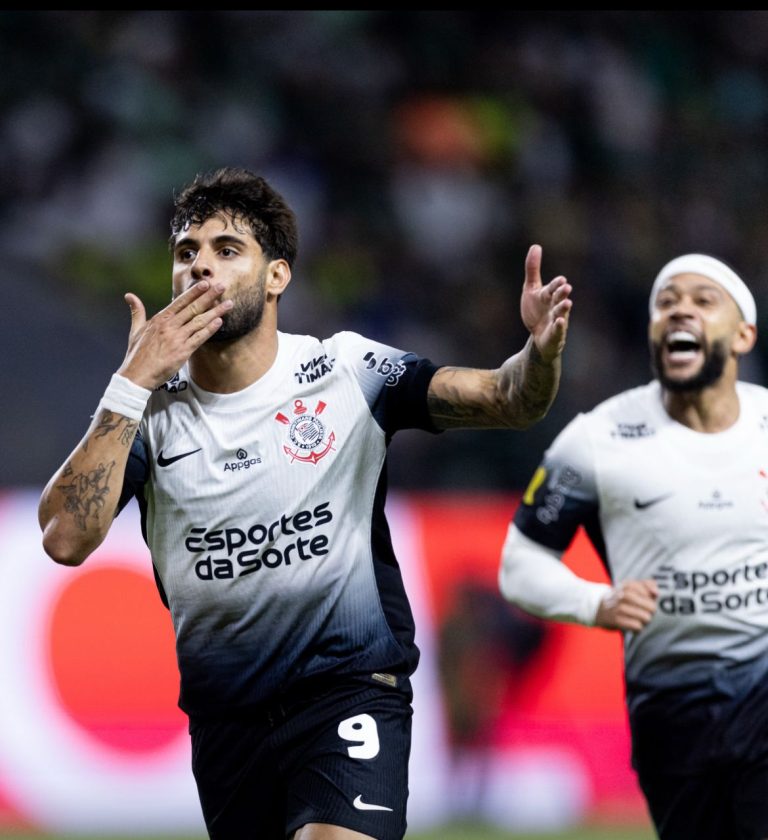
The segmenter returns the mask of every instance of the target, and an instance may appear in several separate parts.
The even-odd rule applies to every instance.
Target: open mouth
[[[666,354],[669,360],[674,363],[683,363],[695,359],[702,349],[701,341],[692,333],[684,330],[676,330],[667,335],[665,343]]]

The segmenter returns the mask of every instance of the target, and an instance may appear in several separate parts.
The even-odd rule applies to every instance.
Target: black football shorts
[[[402,689],[376,685],[346,683],[334,689],[290,704],[281,704],[225,720],[200,718],[190,720],[193,769],[208,831],[213,840],[283,840],[306,823],[326,823],[352,829],[382,840],[401,840],[405,833],[412,709],[410,687]]]
[[[762,660],[730,668],[713,669],[710,678],[695,687],[669,688],[630,709],[634,762],[660,840],[765,840],[768,836],[768,678]]]

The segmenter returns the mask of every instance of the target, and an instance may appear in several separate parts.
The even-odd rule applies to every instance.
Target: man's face
[[[226,287],[220,298],[231,298],[234,304],[232,309],[223,316],[223,324],[208,341],[225,342],[237,339],[253,331],[261,323],[266,295],[265,291],[268,263],[259,244],[246,224],[233,220],[228,214],[217,214],[198,226],[191,226],[179,234],[173,249],[172,289],[174,298],[201,280],[223,283]]]
[[[742,317],[737,305],[730,296],[719,284],[701,275],[687,273],[672,277],[657,294],[649,326],[649,336],[654,373],[665,388],[675,392],[697,391],[714,384],[720,379],[734,351],[733,347]]]

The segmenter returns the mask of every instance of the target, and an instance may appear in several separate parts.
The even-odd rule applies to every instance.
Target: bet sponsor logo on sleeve
[[[367,363],[366,370],[372,370],[377,374],[385,378],[385,385],[390,386],[395,385],[405,372],[406,368],[402,361],[398,360],[391,360],[386,356],[382,359],[377,359],[373,352],[369,351],[362,359]]]

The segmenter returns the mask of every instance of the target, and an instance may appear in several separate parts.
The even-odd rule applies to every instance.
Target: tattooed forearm
[[[79,565],[99,546],[107,534],[118,508],[124,481],[124,473],[139,423],[116,412],[99,409],[85,435],[69,457],[51,479],[42,493],[38,510],[38,520],[43,532],[43,545],[46,552],[55,562],[70,566]]]
[[[517,428],[524,428],[541,419],[547,412],[557,392],[560,376],[560,357],[549,363],[543,359],[533,341],[529,340],[522,352],[506,361],[499,371],[499,389],[508,407],[507,415]]]
[[[103,410],[93,433],[93,438],[100,438],[105,436],[111,432],[117,431],[120,442],[125,446],[131,446],[138,426],[138,422],[121,415],[112,412],[108,410]],[[85,447],[87,452],[87,443]]]
[[[96,468],[86,473],[75,474],[71,464],[67,464],[62,474],[62,478],[70,479],[56,485],[58,490],[65,495],[64,510],[72,515],[79,530],[85,531],[87,527],[87,521],[90,517],[97,523],[106,504],[106,498],[111,489],[109,482],[116,461],[112,461],[107,464],[99,463]]]
[[[428,391],[428,406],[432,420],[438,428],[504,428],[525,429],[545,415],[556,393],[560,368],[559,358],[553,362],[544,361],[531,340],[522,351],[509,359],[497,371],[449,367],[439,369],[433,378]]]
[[[430,415],[436,426],[443,429],[495,427],[499,425],[499,416],[493,416],[492,405],[483,397],[488,389],[494,389],[494,372],[454,367],[444,367],[437,372],[429,389],[427,398]]]
[[[514,424],[510,419],[510,407],[499,389],[499,371],[451,367],[445,367],[438,370],[430,385],[427,398],[431,418],[437,427],[442,429],[459,428],[503,428]]]

